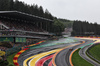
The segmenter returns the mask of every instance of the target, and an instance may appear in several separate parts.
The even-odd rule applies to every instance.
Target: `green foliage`
[[[15,66],[11,64],[10,64],[7,66]]]
[[[95,46],[90,48],[89,51],[90,54],[96,59],[100,61],[100,44],[96,45]]]
[[[77,33],[73,30],[71,33],[72,36],[75,36],[76,34]]]
[[[64,32],[64,28],[67,27],[72,27],[72,22],[70,20],[62,19],[57,19],[56,17],[52,16],[52,14],[46,9],[45,11],[42,6],[39,6],[36,4],[29,5],[21,1],[15,0],[0,0],[0,10],[3,11],[19,11],[34,15],[42,17],[49,19],[54,20],[54,23],[50,24],[52,23],[47,23],[46,21],[43,25],[47,24],[47,25],[42,27],[43,29],[49,32],[53,32],[60,35],[63,30]]]
[[[65,19],[63,19],[59,18],[61,19],[57,19],[62,22],[66,28],[72,28],[73,22],[73,21]]]
[[[60,33],[63,32],[65,27],[63,23],[60,21],[56,19],[55,18],[52,28],[52,32],[56,33],[58,35],[62,34]]]
[[[72,62],[74,66],[94,66],[82,58],[80,57],[78,53],[80,49],[77,50],[77,52],[76,50],[72,56]]]
[[[65,37],[63,38],[67,38],[69,37]]]
[[[7,62],[8,60],[9,64],[8,66],[15,66],[13,62],[13,60],[14,56],[18,53],[15,53],[7,57]]]
[[[72,35],[74,36],[78,36],[76,35],[80,36],[84,36],[95,35],[99,35],[100,33],[100,25],[99,25],[96,23],[90,23],[86,21],[80,21],[76,20],[75,22],[74,20],[73,26],[73,30]]]
[[[7,0],[0,0],[0,10],[3,10],[1,11],[5,10],[5,11],[9,9],[9,1]]]
[[[27,13],[38,16],[43,17],[50,19],[54,20],[53,19],[53,17],[47,9],[46,9],[45,13],[41,5],[40,8],[37,4],[35,5],[36,4],[30,5],[24,3],[24,2],[16,0],[15,1],[13,0],[0,0],[0,11],[19,11]]]
[[[39,6],[36,4],[29,5],[21,1],[15,0],[0,0],[0,11],[18,11],[30,14],[41,17],[53,20],[54,17],[52,15],[47,9],[45,11],[42,6]],[[47,31],[50,32],[52,31],[51,26],[52,28],[52,24],[50,23],[44,22],[43,24],[44,26],[42,28]],[[39,27],[41,24],[42,23],[38,23]],[[45,27],[45,25],[46,25],[46,26]]]

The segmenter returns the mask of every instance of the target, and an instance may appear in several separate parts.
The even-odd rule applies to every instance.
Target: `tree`
[[[53,19],[52,13],[51,15],[50,12],[46,9],[45,13],[42,6],[39,7],[36,3],[36,6],[35,4],[31,5],[25,4],[24,2],[16,0],[15,1],[13,0],[0,0],[0,11],[12,11],[12,10],[24,12],[30,14],[38,16],[43,17],[50,19],[54,20]]]
[[[72,35],[84,35],[82,36],[86,35],[84,36],[95,35],[99,35],[100,33],[100,29],[99,31],[100,27],[95,21],[94,25],[93,23],[90,23],[86,21],[76,21],[78,20],[74,21],[73,26],[73,30]]]
[[[8,3],[9,5],[9,0],[0,0],[0,10],[4,11],[5,9],[5,11],[9,10],[9,6]]]
[[[10,11],[15,9],[14,8],[14,6],[13,8],[14,4],[13,0],[9,0],[9,9]]]
[[[40,17],[44,17],[44,12],[42,6],[40,6],[39,9],[39,15]]]
[[[58,20],[55,19],[52,27],[52,32],[58,34],[56,35],[61,35],[61,32],[63,32],[65,27],[63,23]]]

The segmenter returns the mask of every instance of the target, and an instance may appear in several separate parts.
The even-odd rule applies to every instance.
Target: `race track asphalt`
[[[55,49],[65,47],[69,45],[71,45],[76,44],[81,42],[79,40],[78,42],[70,43],[69,43],[58,45],[51,46],[39,48],[33,49],[31,49],[21,54],[18,59],[18,62],[20,66],[24,66],[23,65],[24,60],[34,55],[45,52]],[[31,59],[30,58],[30,60],[31,60]],[[27,63],[28,65],[28,62]]]
[[[77,45],[73,47],[67,48],[61,51],[56,55],[55,60],[55,64],[58,66],[71,66],[70,62],[69,61],[69,57],[72,51],[68,50],[71,49],[73,49],[74,50],[81,47],[90,43],[94,43],[93,42],[92,40],[85,40],[85,43],[83,44]]]
[[[87,56],[86,53],[87,50],[91,45],[87,46],[83,47],[85,48],[80,49],[79,54],[81,57],[87,61],[95,66],[100,66],[100,64],[96,62]]]
[[[79,40],[79,41],[71,43],[60,44],[58,45],[50,46],[38,48],[27,50],[29,51],[26,51],[19,56],[18,61],[19,65],[22,66],[23,66],[23,64],[24,60],[30,57],[41,53],[50,51],[56,49],[69,46],[70,45],[74,45],[80,43],[82,43],[82,41],[85,41],[85,43],[71,47],[65,49],[59,52],[56,56],[54,61],[55,61],[56,66],[71,66],[70,62],[69,61],[69,57],[72,51],[73,51],[78,48],[82,47],[82,46],[95,42],[92,40],[88,40],[75,38],[71,37],[71,39],[74,39]],[[47,66],[48,66],[48,65],[51,61],[51,59],[47,61],[42,65]],[[27,61],[27,65],[30,66],[28,64],[31,59]],[[70,49],[74,49],[71,51],[68,49]],[[41,45],[43,45],[47,44],[45,43],[43,44]],[[63,41],[62,39],[61,41]],[[58,39],[58,41],[59,41],[59,40]],[[50,65],[51,65],[51,64],[50,63]]]

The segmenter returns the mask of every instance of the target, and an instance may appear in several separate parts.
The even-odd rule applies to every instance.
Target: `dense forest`
[[[29,5],[21,1],[15,0],[0,0],[0,11],[19,11],[30,14],[42,17],[47,18],[53,20],[53,16],[51,14],[47,9],[45,11],[42,6],[38,6],[37,4]]]
[[[71,20],[61,18],[57,19],[62,22],[66,28],[72,28],[73,24],[73,21]]]
[[[100,25],[99,25],[96,23],[90,23],[86,21],[78,21],[80,20],[73,21],[65,19],[60,19],[62,18],[57,19],[59,18],[53,16],[47,9],[45,11],[42,6],[38,6],[38,5],[33,3],[33,5],[29,5],[21,1],[15,0],[0,0],[0,11],[18,11],[30,14],[41,17],[53,20],[54,22],[53,21],[52,25],[48,24],[48,28],[49,26],[48,31],[51,32],[58,34],[62,34],[60,33],[63,32],[65,27],[69,28],[73,28],[72,35],[73,36],[74,36],[78,35],[76,36],[80,35],[78,36],[85,35],[83,36],[96,35],[100,35]]]
[[[94,36],[100,35],[100,25],[95,22],[96,23],[90,23],[86,21],[80,21],[76,20],[75,22],[74,20],[73,26],[73,30],[72,35],[75,36],[91,36],[96,35]]]
[[[48,23],[48,27],[47,31],[52,32],[56,34],[61,34],[62,31],[64,31],[65,26],[62,21],[58,20],[57,17],[52,16],[52,14],[46,9],[45,11],[42,6],[38,6],[37,4],[29,5],[21,1],[15,0],[0,0],[0,11],[18,11],[30,14],[41,17],[53,20],[53,21],[52,25]]]
[[[60,34],[64,31],[64,27],[65,29],[66,27],[63,22],[57,19],[54,19],[54,22],[52,26],[52,32],[58,35],[62,35]]]

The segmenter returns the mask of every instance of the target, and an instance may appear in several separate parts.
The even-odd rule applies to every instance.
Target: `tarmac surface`
[[[34,55],[45,52],[59,48],[66,47],[66,46],[76,44],[81,42],[79,41],[77,42],[75,42],[62,44],[51,46],[43,47],[39,48],[31,49],[27,51],[26,51],[19,56],[18,61],[19,65],[22,66],[23,66],[23,64],[24,60]],[[65,39],[59,39],[61,40],[57,40],[59,41],[63,41]],[[45,44],[40,44],[43,45],[44,45],[48,43],[48,42],[43,43]],[[27,62],[27,66],[28,64],[28,63],[31,59]],[[49,43],[52,43],[50,40]],[[47,62],[46,64],[48,64]],[[71,37],[71,39],[72,39],[72,38]]]
[[[74,50],[88,44],[94,42],[91,40],[85,40],[85,43],[83,44],[78,45],[68,48],[65,49],[58,53],[55,59],[55,64],[58,66],[71,66],[70,62],[69,61],[69,57],[72,51],[68,50],[71,49],[73,49]]]
[[[100,66],[100,64],[96,62],[87,56],[86,53],[87,50],[91,45],[87,46],[83,47],[85,48],[80,49],[79,54],[81,57],[87,61],[95,66]]]
[[[37,54],[44,53],[44,52],[47,52],[55,49],[58,49],[58,48],[66,47],[70,45],[75,45],[75,44],[81,43],[83,41],[83,39],[73,38],[71,37],[70,39],[75,39],[75,40],[78,40],[77,42],[73,42],[71,43],[70,41],[69,43],[59,44],[58,45],[51,45],[52,46],[40,47],[40,48],[30,49],[30,50],[26,51],[20,55],[18,59],[18,62],[20,66],[23,66],[23,63],[25,59],[26,59],[32,56],[37,55]],[[84,44],[77,45],[72,47],[73,47],[67,48],[61,51],[56,55],[56,57],[55,57],[55,63],[57,66],[71,66],[69,61],[69,57],[71,53],[74,50],[90,43],[93,43],[93,41],[92,40],[86,40],[84,39],[85,43]],[[47,60],[43,65],[43,66],[48,66],[48,65],[51,62],[52,59]],[[47,43],[54,43],[52,41],[46,42],[42,44],[39,46],[46,45]],[[29,61],[33,59],[30,59],[27,61],[27,66],[29,66]],[[63,40],[65,41],[64,39],[60,39],[60,40],[58,40],[59,42],[63,42]],[[73,49],[72,51],[69,50],[70,48]],[[55,42],[54,42],[55,43]]]

